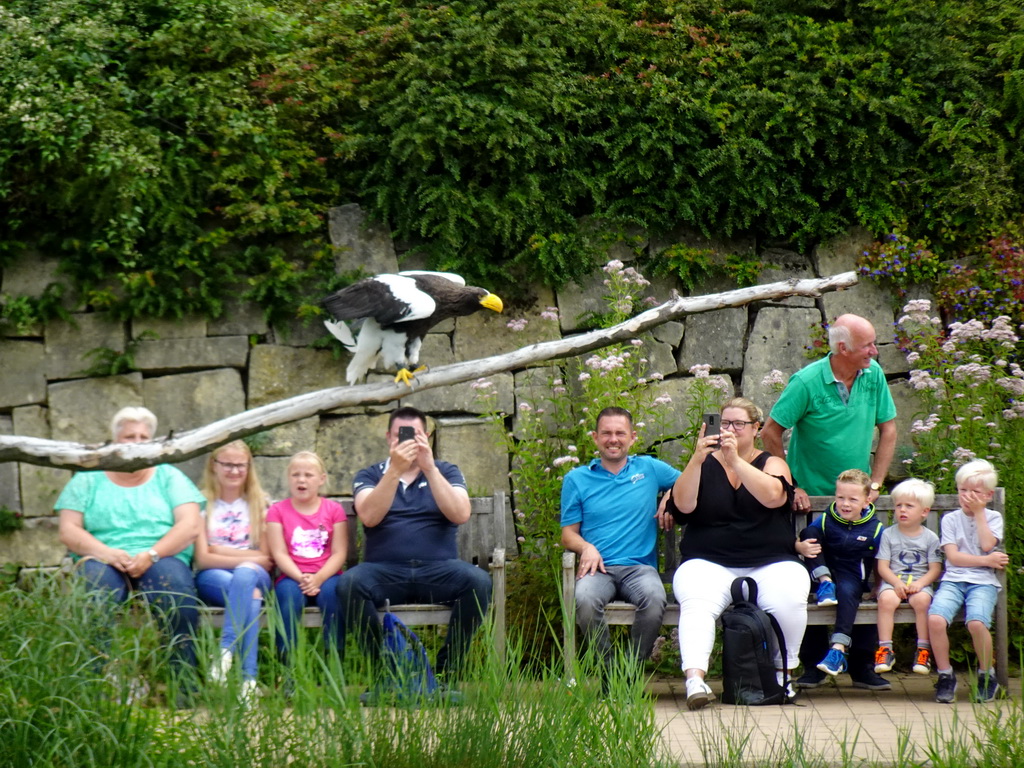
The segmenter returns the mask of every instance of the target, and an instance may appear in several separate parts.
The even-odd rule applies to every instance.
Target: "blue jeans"
[[[343,647],[342,623],[339,618],[336,590],[339,576],[334,574],[322,583],[320,591],[316,596],[310,597],[303,594],[297,582],[289,577],[282,577],[275,585],[274,590],[281,619],[281,629],[277,638],[277,648],[282,659],[287,660],[290,652],[296,645],[298,628],[304,607],[315,605],[320,609],[325,650],[330,651]]]
[[[492,580],[484,570],[462,560],[431,560],[379,562],[363,562],[345,572],[338,581],[337,594],[342,617],[339,647],[344,648],[344,633],[350,624],[355,627],[360,648],[376,668],[383,639],[381,622],[376,611],[389,601],[395,604],[410,603],[446,604],[452,607],[446,640],[438,653],[435,666],[437,671],[458,670],[463,662],[474,632],[481,624],[490,601]]]
[[[198,572],[195,581],[199,598],[206,604],[226,608],[225,621],[220,644],[221,648],[229,650],[241,658],[244,679],[256,679],[260,612],[263,600],[252,596],[254,589],[259,589],[262,595],[267,595],[271,589],[270,575],[264,568],[254,565],[240,565],[233,570],[221,569],[209,569]]]
[[[830,639],[830,643],[840,643],[849,649],[852,642],[851,634],[855,625],[856,615],[865,590],[863,580],[858,577],[852,577],[839,573],[833,576],[836,589],[836,617],[832,635]]]
[[[929,609],[929,615],[938,615],[943,617],[948,625],[952,625],[961,607],[965,610],[965,624],[974,621],[981,622],[986,628],[990,628],[999,590],[994,585],[963,582],[942,581]]]
[[[133,578],[111,566],[91,558],[80,561],[79,572],[90,590],[104,594],[104,598],[117,603],[124,602],[132,591],[138,591],[155,610],[157,620],[168,637],[172,653],[172,666],[194,668],[195,658],[193,639],[198,622],[197,597],[191,568],[175,557],[165,557],[154,563],[141,577]]]
[[[617,597],[636,605],[635,619],[631,629],[631,652],[641,663],[650,656],[654,643],[660,632],[667,600],[665,588],[656,569],[646,565],[606,566],[607,573],[588,574],[575,582],[576,622],[588,643],[592,644],[598,657],[610,663],[612,652],[609,629],[604,613],[605,606]]]

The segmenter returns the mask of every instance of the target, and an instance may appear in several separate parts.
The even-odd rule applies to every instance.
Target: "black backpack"
[[[732,604],[721,616],[723,640],[723,670],[724,682],[721,700],[725,704],[756,705],[785,704],[790,702],[787,692],[788,677],[784,671],[783,684],[779,684],[776,675],[773,647],[773,638],[777,641],[783,660],[787,659],[783,634],[776,619],[757,605],[757,584],[752,578],[742,577],[734,580],[731,588]],[[748,598],[743,597],[743,586],[747,587]]]

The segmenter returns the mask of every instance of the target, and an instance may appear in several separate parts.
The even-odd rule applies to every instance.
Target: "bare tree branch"
[[[27,437],[0,435],[0,462],[18,461],[56,468],[129,471],[160,463],[184,461],[230,441],[341,407],[388,403],[407,395],[409,391],[405,385],[388,382],[331,388],[301,395],[244,412],[196,429],[145,443],[92,445]],[[849,272],[819,279],[795,279],[698,297],[677,297],[613,327],[528,346],[509,353],[447,365],[416,376],[416,390],[455,384],[555,359],[570,357],[632,338],[661,324],[693,314],[792,296],[819,297],[822,293],[849,288],[857,283],[856,273]]]

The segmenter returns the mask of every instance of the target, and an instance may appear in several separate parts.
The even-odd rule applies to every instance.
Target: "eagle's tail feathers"
[[[356,341],[349,327],[342,321],[328,320],[324,320],[324,324],[328,331],[343,344],[348,351],[355,352]]]
[[[347,369],[346,376],[350,385],[354,385],[358,381],[366,376],[367,372],[375,365],[381,348],[381,342],[382,330],[372,318],[367,318],[362,325],[356,344],[351,349],[353,356]]]

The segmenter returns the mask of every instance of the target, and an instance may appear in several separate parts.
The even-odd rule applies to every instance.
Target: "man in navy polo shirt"
[[[435,670],[457,672],[468,649],[473,632],[480,626],[490,600],[491,584],[488,573],[458,558],[455,529],[470,519],[471,507],[464,477],[456,465],[434,459],[426,430],[426,416],[416,408],[402,407],[391,413],[386,437],[390,458],[357,472],[353,485],[355,511],[364,528],[365,544],[363,562],[342,574],[337,584],[341,629],[340,644],[344,649],[344,631],[354,626],[360,646],[376,668],[382,641],[382,627],[376,611],[389,600],[393,603],[441,603],[453,606],[446,641],[438,653]],[[412,431],[413,438],[401,440],[402,427]]]
[[[652,457],[628,454],[637,437],[630,412],[622,408],[612,407],[600,411],[593,434],[599,456],[587,465],[574,469],[564,479],[561,500],[562,545],[579,556],[575,595],[577,624],[597,655],[608,663],[611,658],[610,634],[604,614],[605,605],[617,598],[633,603],[637,608],[632,629],[630,651],[639,664],[647,659],[659,634],[666,605],[666,591],[657,570],[657,511],[659,494],[670,489],[681,474],[677,469]]]

